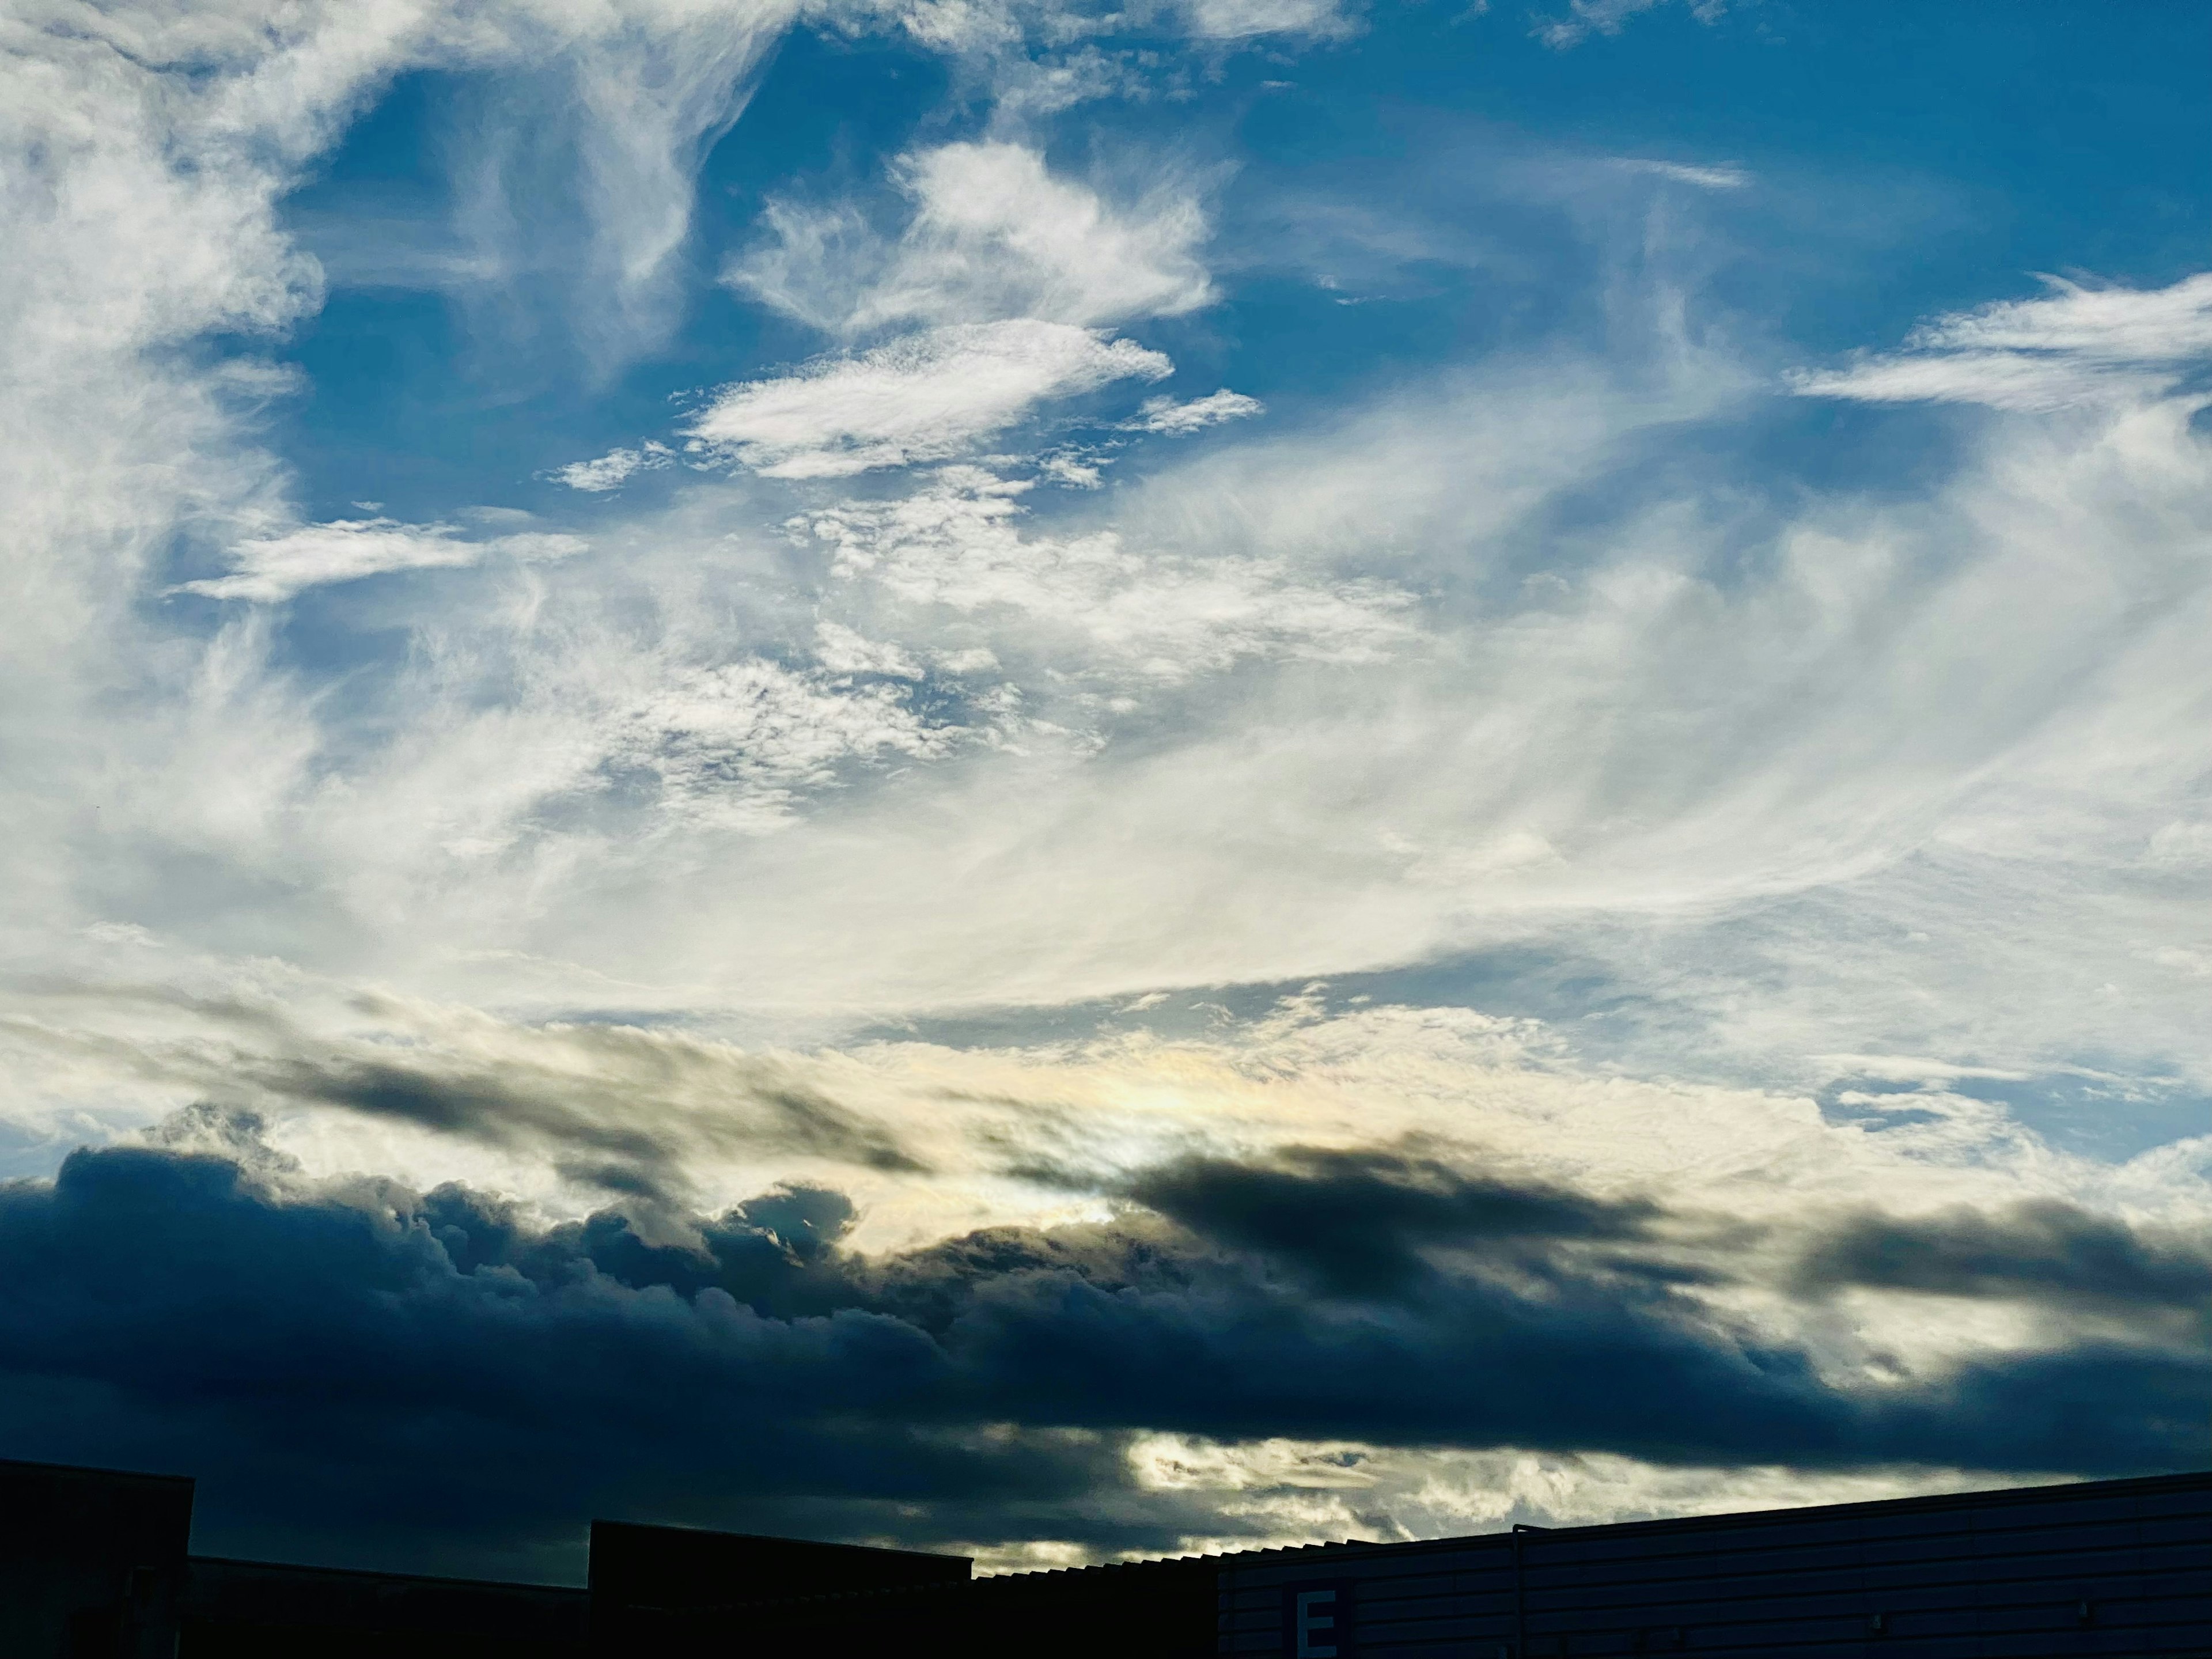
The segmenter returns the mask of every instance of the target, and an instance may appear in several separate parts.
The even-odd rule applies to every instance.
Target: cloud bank
[[[1139,1503],[1130,1431],[1164,1430],[1233,1443],[1261,1436],[1601,1451],[1666,1465],[1779,1459],[1807,1467],[1929,1461],[1994,1471],[2128,1473],[2186,1458],[2212,1393],[2200,1343],[2211,1264],[2190,1237],[2145,1235],[2052,1205],[2021,1218],[2044,1249],[2002,1291],[2028,1305],[2090,1296],[2175,1319],[2173,1344],[2108,1340],[1877,1383],[1825,1376],[1811,1353],[1711,1315],[1688,1288],[1759,1273],[1741,1232],[1698,1242],[1711,1219],[1472,1172],[1428,1156],[1294,1149],[1261,1164],[1194,1158],[1135,1172],[1110,1221],[981,1231],[882,1256],[846,1249],[852,1206],[831,1188],[781,1187],[658,1240],[612,1212],[550,1228],[458,1184],[418,1194],[386,1180],[312,1184],[258,1149],[251,1121],[202,1121],[230,1139],[231,1152],[142,1149],[74,1153],[52,1182],[0,1189],[0,1260],[24,1290],[0,1323],[13,1418],[58,1442],[119,1417],[137,1433],[190,1437],[225,1548],[277,1524],[314,1553],[400,1512],[465,1553],[535,1516],[652,1501],[728,1522],[811,1508],[860,1531],[896,1505],[908,1538],[957,1539],[978,1504],[1014,1497],[1047,1536],[1066,1534],[1073,1510],[1124,1508],[1127,1542],[1159,1548],[1185,1520],[1171,1495]],[[1954,1296],[1995,1236],[1977,1219],[1895,1227],[1871,1216],[1767,1242],[1800,1288],[1826,1294],[1865,1283]],[[65,1385],[88,1405],[74,1423],[47,1403]],[[318,1451],[278,1476],[268,1461],[307,1446]],[[702,1506],[698,1494],[720,1486],[749,1496]],[[249,1521],[236,1492],[265,1483]],[[575,1540],[539,1534],[544,1558]]]

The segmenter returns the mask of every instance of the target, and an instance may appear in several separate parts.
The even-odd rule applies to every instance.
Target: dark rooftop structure
[[[0,1462],[0,1653],[25,1659],[658,1659],[658,1656],[922,1656],[928,1659],[1523,1659],[1668,1652],[1859,1659],[2212,1658],[2212,1473],[1401,1543],[1348,1542],[976,1578],[964,1557],[605,1521],[592,1523],[589,1588],[480,1582],[189,1556],[190,1479]]]

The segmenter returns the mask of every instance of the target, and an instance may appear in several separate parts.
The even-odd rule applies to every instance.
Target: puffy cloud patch
[[[640,471],[657,470],[671,465],[674,453],[659,441],[648,441],[635,449],[618,447],[597,459],[571,463],[555,470],[548,476],[571,489],[591,493],[605,493],[616,489]]]
[[[922,759],[946,754],[959,733],[928,725],[914,711],[902,686],[836,684],[831,675],[805,673],[755,659],[717,667],[684,670],[631,710],[615,737],[606,763],[617,770],[634,769],[657,775],[665,808],[740,828],[771,828],[782,820],[799,791],[833,781],[839,763],[894,753]],[[851,647],[833,639],[832,653],[850,663]]]
[[[1215,293],[1197,252],[1209,233],[1206,216],[1193,190],[1159,186],[1129,204],[1111,204],[1096,190],[1050,172],[1039,151],[1011,142],[957,143],[905,155],[893,167],[893,179],[913,204],[912,216],[896,240],[887,240],[849,204],[818,209],[781,201],[764,215],[771,242],[730,265],[724,281],[764,303],[825,331],[852,336],[896,325],[976,323],[1024,317],[1083,326],[1118,324],[1136,318],[1181,314],[1211,303]]]
[[[1133,29],[1187,34],[1201,40],[1228,41],[1274,38],[1336,39],[1357,27],[1340,0],[1143,0],[1131,6],[1085,15],[1049,0],[817,0],[816,12],[850,29],[889,24],[934,50],[992,63],[1001,78],[1020,90],[1026,77],[1020,71],[1054,55],[1051,50],[1088,37],[1102,37]],[[1018,49],[1025,47],[1037,55],[1025,60]]]
[[[1178,404],[1169,398],[1147,399],[1134,419],[1125,424],[1128,429],[1180,436],[1232,420],[1251,417],[1263,411],[1264,405],[1257,399],[1224,388],[1203,398]]]
[[[1024,319],[940,328],[855,356],[819,359],[788,376],[726,387],[690,425],[686,433],[698,447],[768,476],[791,478],[827,477],[951,458],[1021,421],[1042,401],[1097,390],[1120,380],[1164,378],[1173,367],[1164,355],[1073,325]]]
[[[1171,682],[1255,657],[1344,662],[1373,661],[1417,636],[1411,596],[1382,581],[1310,580],[1280,562],[1231,556],[1206,559],[1139,552],[1110,530],[1078,536],[1024,535],[1020,486],[975,468],[955,468],[926,488],[890,504],[850,503],[808,516],[811,535],[833,547],[836,574],[877,587],[906,605],[940,607],[994,624],[1018,618],[1031,650],[1043,628],[1104,665]]]

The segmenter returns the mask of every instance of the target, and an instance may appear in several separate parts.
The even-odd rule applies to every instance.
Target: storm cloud
[[[1083,1540],[1092,1548],[1171,1548],[1198,1523],[1176,1494],[1137,1491],[1126,1449],[1143,1431],[1619,1453],[1663,1463],[1759,1462],[1834,1469],[1917,1463],[2098,1474],[2174,1466],[2194,1455],[2212,1384],[2201,1350],[2162,1340],[2100,1337],[1875,1383],[1830,1376],[1803,1343],[1722,1313],[1684,1283],[1729,1276],[1722,1261],[1686,1276],[1676,1219],[1652,1200],[1604,1200],[1458,1169],[1431,1155],[1296,1150],[1250,1165],[1192,1159],[1138,1173],[1109,1219],[1046,1227],[999,1227],[874,1255],[847,1246],[854,1206],[828,1187],[781,1186],[714,1214],[641,1223],[614,1209],[556,1223],[457,1183],[420,1193],[388,1180],[308,1181],[234,1118],[227,1151],[150,1146],[76,1152],[54,1177],[0,1188],[0,1390],[27,1455],[191,1465],[204,1476],[207,1547],[402,1555],[559,1570],[590,1513],[632,1512],[842,1535],[959,1540],[987,1508],[999,1534]],[[1861,1218],[1804,1259],[1856,1261],[1871,1224]]]
[[[1870,1213],[1854,1217],[1826,1236],[1800,1264],[1799,1282],[1805,1285],[1879,1286],[1961,1298],[2014,1297],[2144,1312],[2164,1310],[2212,1320],[2212,1243],[2201,1231],[2139,1227],[2057,1200],[2022,1201],[1989,1213],[1956,1207],[1927,1217],[1902,1220]]]

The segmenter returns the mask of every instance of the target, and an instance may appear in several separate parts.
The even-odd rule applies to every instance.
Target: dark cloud
[[[714,1110],[670,1110],[669,1097],[679,1090],[696,1097],[707,1068],[696,1054],[671,1051],[647,1035],[617,1030],[568,1032],[566,1039],[595,1062],[587,1077],[515,1066],[474,1071],[435,1056],[419,1060],[339,1055],[265,1060],[245,1065],[239,1074],[280,1098],[401,1121],[492,1145],[548,1150],[562,1177],[613,1194],[679,1203],[690,1191],[684,1169],[702,1146],[796,1153],[879,1170],[921,1172],[926,1169],[887,1128],[757,1061],[747,1066],[724,1062],[714,1076]]]
[[[386,1181],[306,1183],[236,1120],[191,1135],[210,1152],[158,1146],[75,1153],[53,1181],[0,1186],[0,1419],[15,1426],[10,1454],[194,1469],[205,1475],[206,1547],[516,1571],[574,1550],[583,1516],[621,1513],[833,1536],[1083,1538],[1102,1547],[1159,1548],[1225,1525],[1194,1496],[1134,1490],[1121,1451],[1135,1430],[1603,1451],[1688,1463],[1912,1464],[2106,1473],[2177,1466],[2196,1458],[2212,1390],[2201,1354],[2154,1342],[2100,1341],[1880,1389],[1838,1388],[1802,1351],[1717,1321],[1645,1251],[1662,1211],[1469,1173],[1409,1152],[1291,1152],[1255,1166],[1188,1159],[1133,1177],[1115,1219],[1077,1226],[992,1229],[883,1256],[850,1249],[851,1204],[826,1188],[785,1187],[671,1232],[610,1211],[556,1226],[460,1185],[420,1194]]]
[[[2041,1302],[2180,1310],[2202,1317],[2212,1311],[2212,1239],[2165,1230],[2139,1229],[2057,1200],[2039,1200],[1992,1212],[1954,1208],[1930,1217],[1901,1219],[1870,1213],[1853,1217],[1822,1238],[1800,1260],[1795,1278],[1802,1289],[1859,1285],[1963,1297],[2017,1297]]]
[[[1141,1174],[1126,1188],[1135,1200],[1205,1237],[1295,1264],[1331,1292],[1353,1297],[1399,1294],[1435,1274],[1427,1251],[1456,1245],[1629,1237],[1657,1216],[1656,1206],[1640,1201],[1608,1203],[1539,1184],[1512,1184],[1470,1175],[1437,1159],[1385,1150],[1345,1150],[1291,1147],[1263,1164],[1193,1157]]]
[[[422,1024],[422,1010],[385,996],[355,998],[355,1012],[417,1041],[331,1041],[317,1036],[279,1008],[239,999],[195,997],[167,987],[91,985],[47,980],[35,988],[52,998],[188,1012],[233,1041],[174,1046],[5,1021],[17,1038],[95,1058],[132,1074],[198,1091],[237,1106],[332,1108],[541,1157],[566,1181],[640,1201],[681,1207],[695,1194],[688,1171],[716,1154],[785,1153],[883,1171],[929,1173],[890,1125],[817,1087],[804,1065],[676,1033],[614,1024],[532,1028],[526,1054],[500,1048],[501,1029],[484,1021],[474,1035],[492,1039],[487,1051]]]

